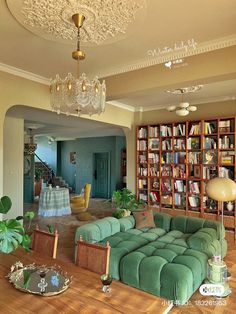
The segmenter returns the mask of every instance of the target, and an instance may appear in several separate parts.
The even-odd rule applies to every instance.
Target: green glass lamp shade
[[[209,181],[206,186],[206,192],[209,197],[215,200],[223,202],[232,201],[236,200],[236,183],[232,180],[228,178],[222,178],[218,177]]]

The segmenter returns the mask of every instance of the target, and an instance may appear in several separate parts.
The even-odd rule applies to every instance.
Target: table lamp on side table
[[[212,259],[208,261],[208,279],[211,283],[220,284],[224,285],[224,293],[220,297],[225,297],[231,293],[231,290],[228,285],[226,281],[228,276],[227,275],[227,268],[226,264],[223,260],[223,234],[224,210],[222,206],[222,202],[232,201],[236,200],[236,184],[232,179],[226,178],[217,177],[209,181],[206,186],[206,192],[208,196],[214,200],[218,201],[221,211],[221,218],[222,226],[220,244],[221,247],[220,258],[219,260]]]

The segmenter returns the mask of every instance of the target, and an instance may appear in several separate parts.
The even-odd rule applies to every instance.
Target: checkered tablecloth
[[[43,190],[42,190],[40,195],[39,202],[39,210],[38,214],[42,216],[48,217],[49,216],[60,216],[67,215],[71,214],[70,200],[69,195],[69,189],[65,188],[47,188]]]

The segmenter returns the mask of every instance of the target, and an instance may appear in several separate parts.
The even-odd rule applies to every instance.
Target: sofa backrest
[[[222,238],[221,237],[221,232],[223,232],[222,236],[224,237],[225,236],[225,232],[224,225],[222,229],[222,227],[221,223],[217,221],[208,220],[201,218],[185,216],[176,216],[172,218],[171,223],[170,230],[178,230],[184,233],[188,233],[192,234],[202,228],[212,228],[216,230],[218,239]]]
[[[77,228],[75,236],[75,243],[79,240],[80,236],[82,236],[84,240],[93,243],[99,242],[103,240],[103,239],[116,233],[120,231],[120,225],[119,220],[113,217],[105,217],[105,218],[98,220],[94,221],[94,222],[83,225]]]

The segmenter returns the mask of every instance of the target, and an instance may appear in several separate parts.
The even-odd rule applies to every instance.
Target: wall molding
[[[11,66],[6,64],[0,63],[0,71],[4,72],[17,76],[30,80],[35,82],[49,86],[50,84],[50,79],[38,75],[31,72],[25,71],[21,69]]]
[[[127,64],[123,66],[119,67],[115,67],[107,71],[103,71],[96,73],[100,77],[107,77],[127,72],[136,70],[141,69],[174,60],[188,57],[204,53],[210,52],[216,50],[230,47],[236,45],[236,35],[225,37],[219,39],[201,43],[197,45],[196,49],[191,48],[186,51],[185,50],[173,52],[168,54],[163,54],[159,56],[153,57],[151,56],[140,59],[133,63]]]

